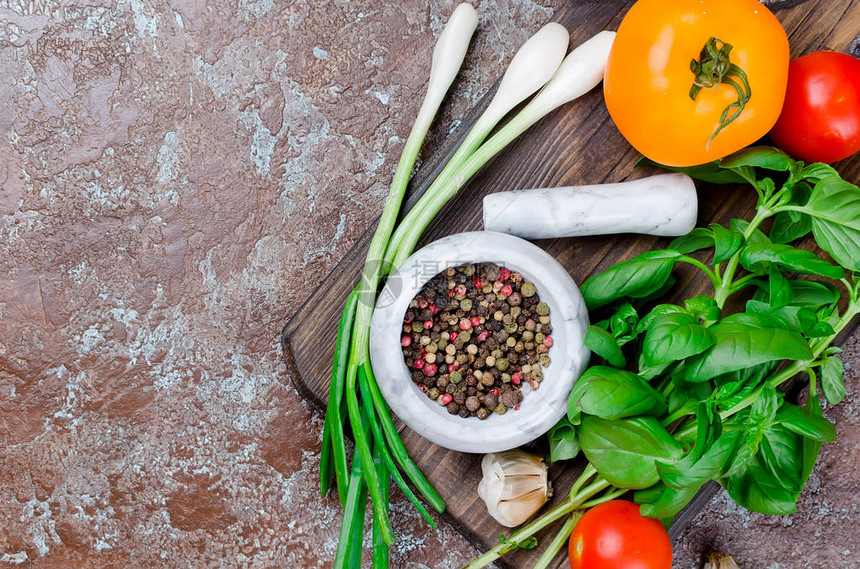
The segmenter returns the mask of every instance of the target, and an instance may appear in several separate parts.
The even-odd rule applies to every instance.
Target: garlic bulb
[[[712,553],[708,555],[708,559],[704,567],[706,569],[741,569],[730,555],[722,553]]]
[[[483,475],[478,487],[478,494],[486,504],[490,515],[503,526],[516,527],[524,522],[541,508],[552,495],[547,475],[547,468],[540,457],[518,450],[510,450],[497,453],[489,453],[484,456],[481,464]]]

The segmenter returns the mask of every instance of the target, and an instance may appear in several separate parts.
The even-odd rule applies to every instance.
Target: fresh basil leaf
[[[800,212],[792,211],[784,211],[777,213],[774,217],[774,221],[768,237],[775,243],[782,244],[789,243],[803,237],[812,231],[812,218],[808,215]]]
[[[830,404],[835,405],[841,402],[845,396],[846,390],[843,378],[843,363],[840,358],[834,356],[825,358],[819,370],[819,374],[821,382],[821,387],[825,397]]]
[[[822,180],[830,178],[841,179],[839,173],[830,165],[822,163],[813,163],[805,166],[800,172],[799,179],[805,179]]]
[[[812,359],[812,354],[806,340],[796,332],[776,327],[754,327],[749,324],[756,320],[750,318],[742,319],[727,319],[709,328],[716,341],[714,345],[706,351],[687,360],[685,379],[692,382],[702,382],[723,374],[775,360],[797,360]]]
[[[634,494],[634,502],[640,504],[640,513],[644,516],[654,518],[664,518],[673,516],[680,512],[696,495],[701,486],[673,488],[662,485],[657,485],[658,491],[653,491],[643,495],[643,491],[639,491]]]
[[[646,334],[643,345],[643,353],[646,365],[656,365],[683,359],[702,352],[712,346],[716,341],[708,329],[701,325],[696,317],[688,314],[670,313],[655,317]]]
[[[565,416],[560,421],[549,430],[548,436],[550,451],[550,462],[555,462],[563,460],[569,460],[576,457],[580,451],[580,447],[575,428]]]
[[[695,408],[695,403],[684,390],[677,389],[673,389],[667,399],[667,414],[673,414],[677,411],[685,407],[691,411]]]
[[[714,236],[715,248],[713,263],[720,263],[732,257],[744,244],[744,234],[736,229],[727,229],[715,223],[710,226]]]
[[[622,368],[626,365],[626,359],[614,336],[609,332],[592,324],[588,328],[584,338],[585,345],[593,352],[605,360],[611,365],[615,367]]]
[[[715,401],[722,403],[727,399],[732,397],[739,392],[745,385],[745,381],[729,381],[717,386],[711,397]]]
[[[621,298],[644,298],[660,290],[669,279],[676,260],[681,255],[676,251],[664,250],[644,253],[627,261],[623,261],[588,279],[581,287],[581,292],[589,309],[593,310]]]
[[[685,395],[689,400],[698,402],[703,401],[709,398],[712,392],[712,387],[711,382],[707,381],[699,382],[689,382],[684,379],[685,371],[683,368],[671,376],[672,383],[676,386],[674,391],[679,391]]]
[[[750,410],[749,423],[753,428],[763,425],[769,425],[773,422],[777,412],[783,401],[781,396],[773,386],[765,385],[756,398]]]
[[[786,489],[766,470],[762,467],[758,460],[753,460],[733,475],[719,480],[734,501],[746,509],[767,514],[778,515],[790,514],[796,510],[796,494]]]
[[[789,281],[778,269],[771,267],[768,280],[768,302],[770,306],[776,308],[784,306],[791,302],[793,297],[792,288]]]
[[[814,415],[805,409],[789,403],[784,403],[776,415],[776,421],[785,428],[801,436],[822,442],[832,442],[836,440],[836,430],[833,424],[822,416]]]
[[[802,450],[802,462],[801,481],[804,486],[812,472],[820,451],[822,444],[821,442],[808,438],[804,438]],[[806,409],[811,416],[822,418],[823,414],[816,390],[813,387],[809,392]]]
[[[602,366],[592,366],[576,382],[568,399],[568,418],[575,425],[580,423],[582,413],[612,420],[639,415],[660,415],[666,411],[666,398],[637,375],[628,371]]]
[[[799,210],[812,216],[812,228],[817,244],[826,251],[841,265],[850,271],[860,271],[860,188],[841,179],[828,177],[819,181],[814,187],[809,202]]]
[[[726,470],[725,476],[731,477],[745,470],[756,458],[761,442],[764,437],[763,429],[755,429],[744,433],[740,441],[740,445],[737,450],[728,462]]]
[[[797,496],[802,489],[801,473],[802,469],[802,438],[788,429],[783,425],[778,424],[773,426],[765,432],[760,447],[758,461],[759,465],[772,475],[773,480],[785,489]]]
[[[672,304],[660,304],[656,306],[637,323],[637,331],[640,333],[645,332],[649,329],[656,319],[665,314],[680,314],[684,313],[684,309],[679,306]]]
[[[821,259],[812,252],[795,248],[789,245],[785,245],[765,243],[749,243],[741,249],[739,257],[740,263],[751,272],[762,273],[766,271],[769,265],[775,265],[783,269],[806,274],[814,274],[838,280],[846,275],[844,269]]]
[[[715,241],[713,232],[705,228],[695,228],[687,234],[674,239],[667,248],[675,250],[683,254],[687,254],[712,247]]]
[[[643,156],[637,161],[636,166],[655,166],[675,172],[680,172],[686,174],[695,179],[717,184],[748,183],[748,180],[731,170],[721,168],[718,161],[690,167],[672,167],[663,165],[653,161]]]
[[[590,416],[583,416],[579,434],[583,451],[589,461],[610,484],[619,488],[640,489],[649,487],[656,483],[659,479],[655,461],[659,459],[663,463],[668,463],[678,459],[683,453],[683,449],[660,424],[654,417],[637,417],[612,421]]]
[[[839,291],[832,284],[810,281],[794,280],[789,281],[792,291],[792,298],[790,302],[792,306],[804,307],[813,310],[817,310],[823,307],[835,306],[839,299]]]
[[[636,338],[638,334],[636,328],[639,318],[637,311],[628,301],[619,307],[610,319],[610,331],[620,346]]]
[[[796,306],[784,306],[775,308],[766,303],[755,300],[747,301],[746,310],[749,313],[761,314],[772,316],[779,319],[784,323],[784,327],[809,337],[820,337],[828,335],[827,330],[823,329],[821,334],[816,328],[819,323],[815,313],[808,309]]]
[[[698,459],[692,460],[693,454],[689,453],[674,464],[657,463],[660,477],[667,486],[678,488],[696,485],[700,486],[708,481],[722,476],[741,439],[741,431],[727,431],[711,443]]]
[[[724,168],[735,169],[742,166],[748,166],[776,171],[788,171],[794,166],[795,162],[788,154],[777,148],[769,146],[758,146],[756,147],[750,147],[736,152],[724,158],[719,161],[720,167]]]
[[[700,295],[684,301],[684,309],[690,314],[702,320],[713,321],[719,320],[721,316],[721,311],[716,301],[712,296]]]

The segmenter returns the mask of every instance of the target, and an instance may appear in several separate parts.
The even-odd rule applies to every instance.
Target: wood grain
[[[633,166],[639,155],[625,142],[609,118],[599,89],[553,113],[495,158],[450,202],[428,229],[422,244],[444,235],[481,228],[481,199],[487,193],[513,189],[613,182],[642,177],[655,172]],[[358,278],[374,226],[362,237],[282,331],[283,353],[296,388],[321,411],[327,394],[334,338],[341,307]],[[431,444],[397,422],[408,451],[449,504],[445,517],[480,548],[487,549],[497,542],[501,529],[487,514],[475,492],[480,474],[480,456],[453,452]],[[860,24],[860,1],[809,0],[805,2],[769,3],[789,34],[793,57],[824,48],[847,52]],[[618,261],[667,244],[667,240],[646,236],[621,235],[586,238],[549,240],[537,242],[568,268],[576,283]],[[556,12],[553,19],[571,30],[571,45],[577,45],[603,29],[615,29],[633,1],[571,1]],[[750,188],[699,185],[700,223],[726,222],[733,217],[750,219],[755,200]],[[489,95],[466,118],[458,131],[413,178],[405,211],[423,193],[487,103]],[[684,298],[708,292],[708,283],[686,266],[676,270],[678,282],[671,296]],[[579,464],[552,467],[551,478],[561,500],[583,466]],[[717,485],[710,485],[678,516],[670,534],[677,535],[696,511],[712,497]],[[511,554],[498,563],[507,567],[524,567],[539,556],[540,549]],[[837,165],[846,180],[860,182],[860,158],[855,157]],[[556,566],[566,565],[561,559]]]

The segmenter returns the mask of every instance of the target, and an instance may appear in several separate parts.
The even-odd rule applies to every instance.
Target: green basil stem
[[[342,506],[346,503],[348,471],[343,424],[343,400],[349,352],[348,347],[350,342],[352,327],[358,296],[357,288],[348,296],[339,324],[336,339],[328,401],[324,427],[324,438],[321,459],[320,474],[321,492],[325,496],[332,481],[326,473],[330,470],[324,460],[330,456],[333,464],[339,499]],[[328,453],[326,449],[325,432],[329,434]]]
[[[526,540],[542,529],[572,513],[581,507],[583,503],[605,489],[610,487],[610,483],[599,477],[591,484],[545,513],[527,525],[515,531],[504,542],[500,543],[482,555],[463,567],[463,569],[477,569],[488,565],[505,554],[515,549]],[[584,471],[577,482],[583,479],[587,480],[592,477],[594,473]]]
[[[344,517],[341,527],[333,569],[342,569],[349,566],[348,561],[349,551],[351,547],[350,538],[354,536],[353,525],[363,526],[363,515],[359,519],[359,509],[362,504],[366,503],[360,457],[356,455],[353,460],[353,465],[349,481],[346,505],[344,509]],[[359,543],[359,550],[362,548]]]
[[[437,512],[442,513],[445,509],[445,503],[443,499],[409,456],[392,420],[386,403],[380,391],[370,365],[365,367],[367,385],[370,394],[363,392],[363,396],[371,398],[387,444],[401,468],[419,492],[425,499]]]
[[[435,528],[436,524],[425,508],[420,502],[407,484],[397,468],[385,442],[386,440],[382,432],[372,400],[371,393],[366,372],[367,368],[361,367],[358,373],[359,388],[362,393],[362,403],[374,440],[374,456],[378,453],[380,458],[383,462],[387,471],[404,494],[429,524]],[[383,493],[387,494],[388,484],[382,483]]]
[[[718,306],[722,309],[726,301],[733,291],[732,287],[734,275],[738,267],[740,256],[739,252],[733,255],[729,260],[723,273],[720,284],[715,289],[714,298]],[[755,216],[743,234],[744,241],[747,242],[764,220],[771,216],[772,212],[768,209],[761,206],[757,208]]]
[[[568,539],[576,524],[585,512],[578,510],[572,513],[564,523],[555,537],[532,568],[535,569],[546,569],[555,557],[567,543]]]

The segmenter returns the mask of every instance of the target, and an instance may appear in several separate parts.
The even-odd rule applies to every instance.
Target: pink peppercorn
[[[462,284],[458,284],[455,288],[456,295],[461,295],[459,296],[465,295],[467,291],[466,287]]]
[[[503,281],[507,280],[511,275],[511,271],[507,268],[503,267],[500,272],[500,280]]]
[[[428,307],[428,303],[427,301],[422,299],[423,300],[419,300],[418,305],[419,308],[422,309],[422,310],[427,308]]]
[[[455,342],[457,339],[459,335],[458,333],[454,332],[450,332],[449,338],[450,342]]]
[[[459,322],[459,326],[461,330],[469,330],[472,326],[472,324],[470,320],[466,318],[464,318]]]
[[[548,348],[553,346],[554,341],[553,341],[552,337],[548,336],[546,336],[543,341],[543,345]]]
[[[508,297],[513,293],[513,288],[509,285],[505,285],[501,288],[500,292],[503,296]]]
[[[489,335],[489,332],[485,330],[486,331],[481,332],[477,337],[477,342],[482,342],[486,341]]]
[[[474,276],[473,279],[473,283],[476,289],[481,289],[482,287],[480,278],[478,276]]]
[[[515,411],[518,411],[520,409],[520,405],[521,404],[517,403],[514,408]]]
[[[410,346],[412,341],[411,337],[408,335],[403,335],[401,339],[401,346],[406,347]]]
[[[453,398],[453,396],[452,395],[448,393],[444,393],[441,397],[441,401],[443,405],[447,405],[452,402]]]
[[[520,373],[516,371],[511,377],[511,381],[514,385],[518,385],[522,382],[522,377]]]
[[[433,321],[432,319],[428,319],[423,323],[423,327],[426,329],[431,329],[433,326]]]
[[[455,296],[456,294],[455,290],[453,289],[449,290],[448,290],[447,294],[449,298],[451,298]]]
[[[435,315],[439,312],[439,308],[438,305],[434,304],[429,306],[429,311],[430,309],[431,314]]]
[[[480,325],[481,323],[481,318],[477,316],[472,316],[470,320],[471,326],[476,327]]]
[[[448,365],[449,372],[459,371],[459,365],[455,363],[453,363]]]
[[[423,371],[426,376],[434,376],[437,370],[437,365],[428,363],[423,366]]]
[[[531,389],[536,390],[537,390],[539,386],[539,382],[535,380],[531,380],[529,383]]]
[[[421,369],[425,366],[425,362],[424,360],[420,358],[416,358],[413,363],[414,367],[417,369]]]
[[[421,393],[426,393],[428,390],[427,386],[423,385],[424,384],[419,384],[419,390],[423,392]]]

